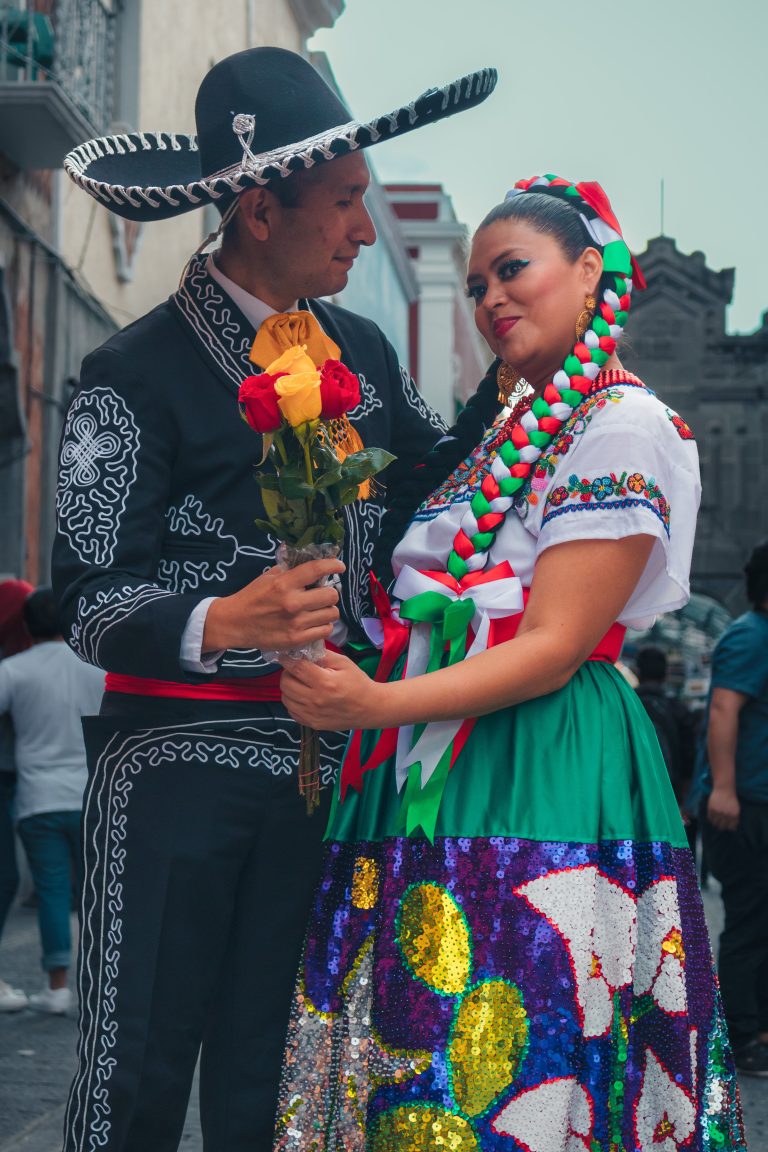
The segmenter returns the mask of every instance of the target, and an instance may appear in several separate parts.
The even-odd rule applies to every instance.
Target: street
[[[74,1017],[53,1017],[25,1011],[11,1014],[0,1014],[0,1152],[60,1152],[64,1106],[75,1063],[76,1022]],[[5,980],[28,991],[37,991],[43,982],[38,962],[39,947],[36,914],[32,909],[18,908],[9,916],[0,952],[0,972]],[[740,1084],[750,1152],[768,1152],[768,1081],[745,1077]],[[197,1090],[194,1086],[181,1146],[182,1152],[201,1152],[202,1146],[197,1109]],[[712,892],[704,892],[704,901],[711,933],[718,933],[721,921],[720,898]]]

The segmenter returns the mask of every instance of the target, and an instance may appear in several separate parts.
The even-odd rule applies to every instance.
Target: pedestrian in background
[[[753,608],[732,622],[714,649],[707,729],[708,788],[704,841],[710,870],[721,884],[726,923],[720,939],[719,972],[722,994],[737,1067],[744,1073],[768,1078],[768,539],[754,548],[745,568],[747,596]]]
[[[16,784],[16,768],[14,752],[14,733],[10,716],[0,713],[0,940],[8,913],[15,897],[19,882],[12,808]],[[34,587],[24,581],[11,579],[0,582],[0,660],[26,650],[32,642],[23,620],[23,605]],[[12,987],[0,978],[0,1012],[11,1012],[20,1010],[27,1006],[27,998],[23,991]]]
[[[83,877],[80,843],[80,816],[87,775],[81,716],[98,712],[103,692],[103,672],[80,661],[63,641],[57,606],[50,588],[40,588],[27,598],[22,611],[33,647],[0,663],[0,713],[10,714],[15,736],[15,755],[18,777],[15,801],[15,817],[37,892],[43,968],[48,973],[48,987],[29,997],[29,1008],[61,1015],[72,1005],[72,992],[66,985],[71,956],[70,904],[73,873],[79,888]]]
[[[684,812],[684,800],[690,788],[694,768],[696,748],[696,728],[694,719],[688,707],[671,693],[666,684],[668,665],[667,656],[663,649],[654,645],[646,645],[638,650],[635,660],[635,669],[638,680],[636,691],[654,727],[680,810],[683,817],[690,846],[695,849],[697,822]]]

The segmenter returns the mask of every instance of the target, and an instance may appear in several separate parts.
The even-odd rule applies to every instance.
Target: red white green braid
[[[551,382],[511,429],[510,437],[501,444],[490,471],[464,513],[448,559],[447,569],[456,580],[485,567],[495,536],[536,463],[571,414],[589,392],[597,376],[614,351],[627,319],[633,285],[645,287],[641,272],[634,263],[604,191],[595,183],[574,185],[558,177],[549,175],[518,182],[506,199],[530,191],[557,196],[577,209],[591,239],[602,251],[604,268],[598,291],[601,295],[592,321],[582,340],[578,341]]]

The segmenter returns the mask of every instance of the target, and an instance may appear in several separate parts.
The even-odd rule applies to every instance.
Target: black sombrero
[[[113,212],[128,219],[142,221],[172,217],[212,202],[224,208],[237,193],[398,136],[479,104],[494,90],[498,74],[491,68],[469,74],[441,88],[429,90],[409,104],[366,123],[349,119],[348,109],[310,63],[301,56],[279,48],[265,47],[247,50],[224,59],[210,70],[200,86],[195,107],[197,135],[163,132],[137,132],[105,136],[77,146],[64,160],[65,170],[76,183]]]

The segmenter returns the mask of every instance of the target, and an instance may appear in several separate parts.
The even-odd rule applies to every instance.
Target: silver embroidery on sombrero
[[[366,122],[354,120],[287,146],[256,154],[245,148],[241,162],[218,172],[186,182],[160,186],[125,185],[95,179],[87,173],[94,163],[105,156],[118,155],[150,149],[184,151],[197,151],[196,137],[188,134],[155,132],[114,134],[89,141],[75,148],[64,159],[64,169],[75,183],[108,207],[128,205],[134,209],[178,207],[184,203],[193,206],[254,185],[263,186],[276,177],[287,177],[293,172],[379,142],[414,127],[421,116],[426,125],[434,117],[434,105],[418,108],[422,101],[439,96],[440,116],[464,102],[477,101],[491,93],[496,83],[496,70],[486,68],[453,81],[440,89],[431,90],[399,109]],[[233,118],[233,130],[246,127],[247,114],[237,113]],[[237,132],[242,145],[243,136]],[[154,145],[148,140],[155,137]]]

